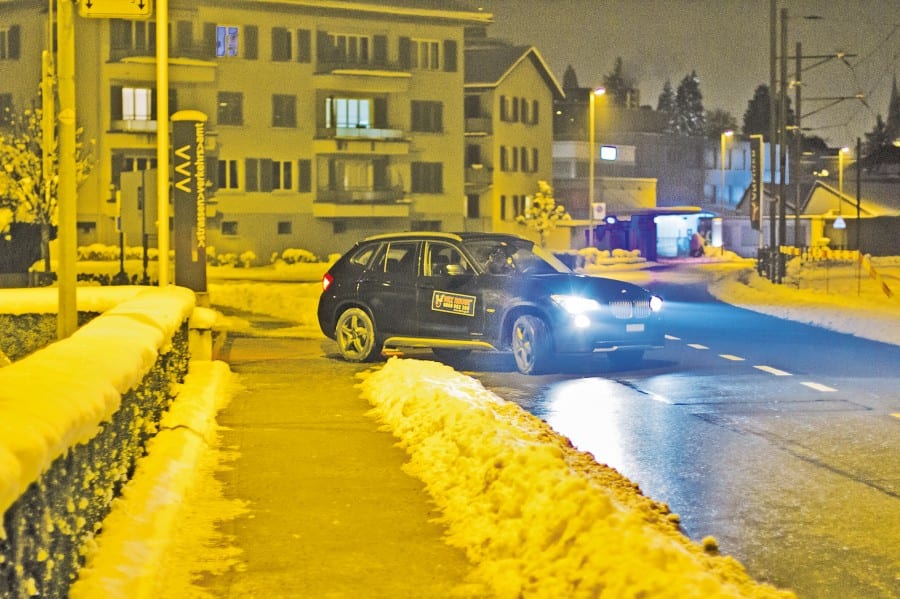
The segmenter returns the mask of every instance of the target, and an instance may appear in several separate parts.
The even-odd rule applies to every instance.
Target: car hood
[[[529,286],[533,285],[541,288],[548,294],[568,294],[594,298],[605,302],[620,300],[633,300],[649,298],[651,294],[647,289],[634,284],[614,279],[570,273],[555,273],[551,274],[537,275],[531,278]]]

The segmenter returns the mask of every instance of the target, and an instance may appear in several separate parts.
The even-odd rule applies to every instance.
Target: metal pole
[[[59,0],[57,23],[57,53],[59,106],[58,175],[58,308],[57,335],[60,340],[73,334],[77,327],[76,280],[77,222],[76,152],[75,51],[73,4],[71,0]]]
[[[589,99],[589,157],[588,174],[589,178],[588,197],[589,229],[588,237],[589,243],[589,247],[594,247],[594,204],[595,184],[594,180],[595,172],[595,91],[591,88]]]
[[[779,126],[779,215],[778,245],[786,245],[786,178],[787,154],[786,139],[787,107],[787,9],[782,8],[781,13],[781,59],[780,68],[781,72]],[[781,284],[784,274],[782,264],[783,259],[779,248],[776,248],[777,262],[777,282]]]
[[[794,247],[800,247],[800,221],[799,217],[800,211],[800,171],[802,136],[801,121],[801,94],[802,60],[801,43],[797,41],[796,46],[795,73],[795,106],[796,118],[794,158],[792,162],[794,166],[791,170],[791,177],[794,183],[795,191],[794,216]]]
[[[777,23],[777,0],[770,0],[770,74],[769,97],[769,127],[770,189],[774,190],[775,180],[775,174],[777,170],[777,166],[775,150],[776,146],[777,118],[776,91]],[[770,280],[774,281],[774,251],[776,247],[776,229],[775,210],[770,210],[770,240],[767,260]],[[766,196],[763,192],[763,202]]]
[[[156,34],[157,119],[157,182],[158,222],[157,226],[158,254],[158,286],[163,287],[169,284],[169,163],[169,127],[168,24],[168,0],[156,0],[157,19]]]
[[[861,222],[860,218],[861,214],[861,138],[858,137],[856,147],[856,164],[857,168],[856,177],[856,249],[858,254],[857,261],[857,267],[858,295],[861,294],[861,237]]]

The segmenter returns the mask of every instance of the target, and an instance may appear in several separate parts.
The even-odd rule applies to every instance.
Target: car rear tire
[[[518,370],[524,374],[540,374],[545,372],[549,369],[552,358],[552,348],[547,325],[541,318],[531,315],[522,315],[515,320],[512,330],[511,346]]]
[[[617,369],[631,369],[640,366],[643,360],[644,350],[620,350],[609,353],[608,357],[612,365]]]
[[[380,355],[381,345],[377,338],[375,326],[370,316],[363,310],[359,308],[351,308],[344,311],[338,318],[335,330],[335,336],[341,356],[348,361],[357,362],[372,361]]]

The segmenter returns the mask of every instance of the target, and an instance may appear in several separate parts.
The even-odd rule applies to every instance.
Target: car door
[[[460,250],[453,244],[441,241],[425,241],[423,251],[422,270],[418,282],[418,296],[417,313],[420,326],[419,336],[446,339],[477,339],[482,336],[484,321],[484,306],[477,283],[478,277],[475,270]]]
[[[360,281],[357,296],[370,307],[379,335],[415,335],[417,327],[415,318],[417,289],[416,280],[420,242],[412,240],[385,241]]]

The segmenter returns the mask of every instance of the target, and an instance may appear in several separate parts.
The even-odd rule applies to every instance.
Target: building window
[[[466,95],[464,101],[464,110],[465,118],[482,118],[481,109],[481,101],[479,96],[475,95]]]
[[[243,94],[239,92],[218,92],[217,120],[219,125],[243,125],[243,113],[242,106]]]
[[[415,193],[441,193],[443,190],[442,175],[442,163],[418,162],[411,163],[411,191]]]
[[[279,95],[273,95],[273,110],[272,123],[273,127],[297,127],[296,110],[296,96],[292,95]]]
[[[216,28],[216,57],[238,57],[238,27],[229,25],[218,25]]]
[[[292,235],[292,221],[279,221],[277,224],[277,235]]]
[[[441,45],[439,41],[429,40],[411,39],[411,64],[412,68],[424,70],[440,70],[441,66],[440,55],[440,49]]]
[[[330,97],[326,99],[326,128],[371,128],[371,100],[367,99],[339,98]]]
[[[293,161],[278,161],[272,160],[272,190],[291,190],[293,187]]]
[[[272,57],[272,61],[291,61],[292,48],[291,31],[285,28],[279,27],[274,27],[271,33]]]
[[[371,40],[370,36],[350,34],[329,34],[329,40],[339,62],[343,62],[357,64],[368,64],[372,63]]]
[[[235,190],[239,188],[238,179],[238,160],[218,160],[218,188],[225,190]]]
[[[122,54],[126,51],[139,54],[148,54],[155,51],[156,35],[155,22],[150,22],[138,20],[111,19],[109,28],[110,34],[110,47],[114,54]]]
[[[15,60],[20,58],[20,27],[17,25],[6,27],[0,27],[0,60]]]
[[[223,221],[221,224],[221,234],[227,236],[238,236],[238,221]]]
[[[443,131],[442,118],[443,103],[439,102],[429,101],[412,101],[412,111],[411,122],[413,131],[422,132],[439,132]]]

